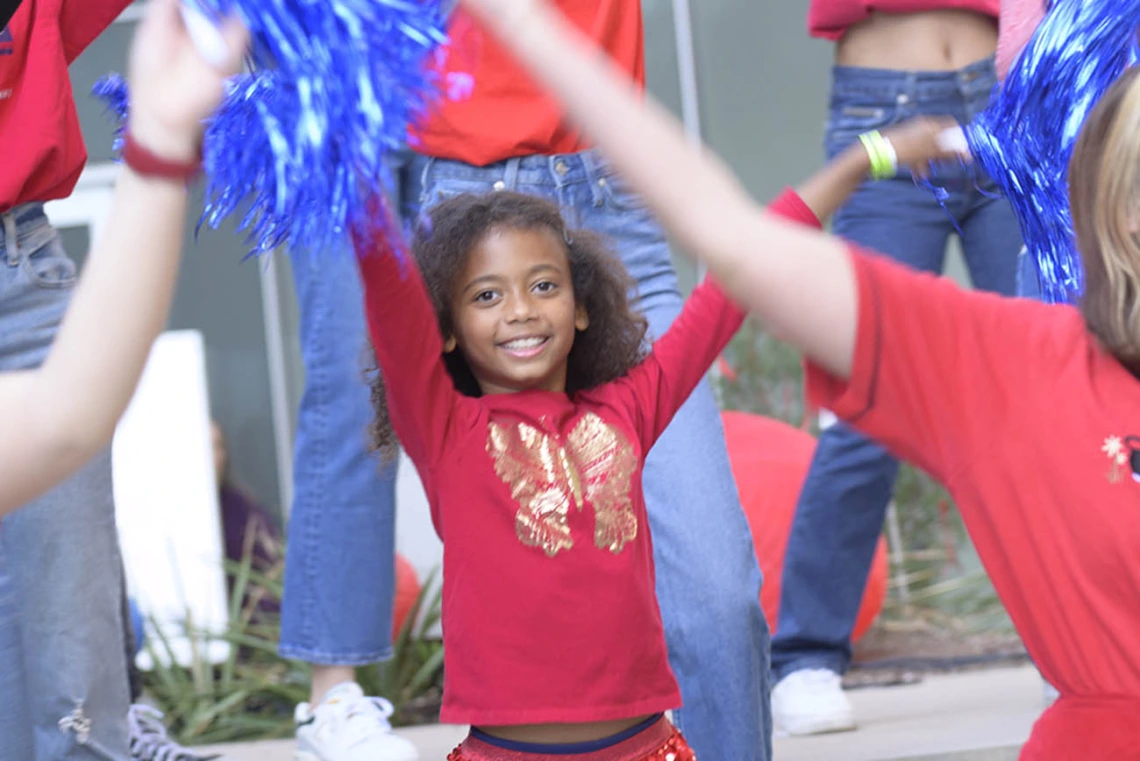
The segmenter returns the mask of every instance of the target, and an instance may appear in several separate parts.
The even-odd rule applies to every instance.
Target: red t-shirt
[[[31,201],[47,201],[67,197],[75,186],[87,159],[67,68],[132,0],[23,0],[6,28],[0,32],[0,145],[4,148],[3,169],[0,173],[0,212]]]
[[[468,97],[440,100],[419,127],[410,131],[410,146],[425,155],[483,166],[509,158],[534,154],[547,155],[576,152],[589,147],[576,127],[566,121],[557,101],[535,82],[511,54],[459,9],[455,13],[450,30],[451,42],[441,67],[444,78],[454,73],[472,78]],[[553,0],[570,22],[584,32],[642,87],[645,80],[641,7],[637,0]]]
[[[403,269],[394,256],[364,255],[360,261],[370,333],[385,382],[392,422],[426,489],[434,525],[444,544],[442,616],[446,675],[441,720],[447,723],[495,725],[605,721],[661,712],[680,705],[680,694],[669,664],[656,596],[652,550],[641,481],[645,455],[742,322],[744,313],[710,280],[697,287],[672,327],[656,342],[649,357],[621,379],[573,396],[537,390],[472,398],[458,394],[443,364],[441,341],[434,312],[417,268]],[[795,220],[815,224],[813,215],[794,194],[787,194],[774,207]]]
[[[959,9],[972,11],[998,18],[1000,0],[811,0],[808,15],[808,25],[811,36],[834,40],[840,39],[850,26],[866,19],[874,12],[905,14],[947,9]]]
[[[953,495],[980,556],[1036,665],[1063,696],[1038,722],[1023,759],[1140,759],[1140,502],[1140,381],[1099,346],[1076,309],[961,290],[948,280],[912,272],[881,257],[852,253],[858,281],[858,328],[852,376],[845,383],[808,364],[808,391],[811,402],[826,408],[943,482]]]

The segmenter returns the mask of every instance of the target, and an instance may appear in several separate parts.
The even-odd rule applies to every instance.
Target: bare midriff
[[[873,13],[869,18],[852,26],[836,44],[835,64],[843,66],[910,71],[953,71],[994,55],[998,39],[998,24],[995,18],[971,11],[959,10],[934,10],[905,14]]]

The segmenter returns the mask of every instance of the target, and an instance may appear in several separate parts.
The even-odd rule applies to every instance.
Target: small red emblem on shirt
[[[1113,436],[1106,437],[1100,450],[1109,458],[1111,464],[1107,476],[1110,483],[1120,483],[1130,476],[1133,481],[1140,483],[1140,436]]]

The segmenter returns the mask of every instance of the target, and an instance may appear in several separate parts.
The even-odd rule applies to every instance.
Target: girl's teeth
[[[524,349],[537,347],[543,343],[545,339],[539,338],[531,338],[512,341],[506,344],[507,348],[512,349]]]

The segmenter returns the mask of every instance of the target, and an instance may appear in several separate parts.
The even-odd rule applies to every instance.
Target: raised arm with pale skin
[[[1001,0],[999,20],[999,37],[995,64],[999,78],[1004,79],[1013,61],[1030,39],[1045,15],[1045,0]]]
[[[571,118],[576,120],[688,250],[705,261],[732,296],[766,322],[773,331],[800,348],[820,366],[842,378],[850,374],[856,331],[856,285],[851,263],[842,241],[774,218],[753,201],[721,161],[708,152],[690,145],[673,117],[650,98],[644,98],[581,33],[568,24],[543,0],[463,0],[464,6],[480,19],[562,102]],[[866,155],[857,145],[799,187],[802,198],[822,218],[831,214],[867,174]],[[930,121],[911,128],[915,146],[895,144],[901,163],[945,156],[945,151],[936,147],[936,133],[947,123]],[[661,182],[659,170],[664,161],[670,166],[669,182]]]
[[[118,420],[132,396],[154,340],[166,324],[180,259],[187,202],[186,185],[175,181],[140,177],[125,166],[118,180],[105,233],[93,248],[48,358],[38,370],[0,373],[0,484],[0,515],[15,509],[73,473],[109,442]],[[202,62],[181,24],[177,0],[153,0],[133,42],[130,69],[133,104],[128,126],[138,144],[169,161],[190,161],[199,151],[203,122],[222,99],[224,77],[238,71],[248,36],[240,23],[228,20],[221,30],[232,55],[219,69]]]

